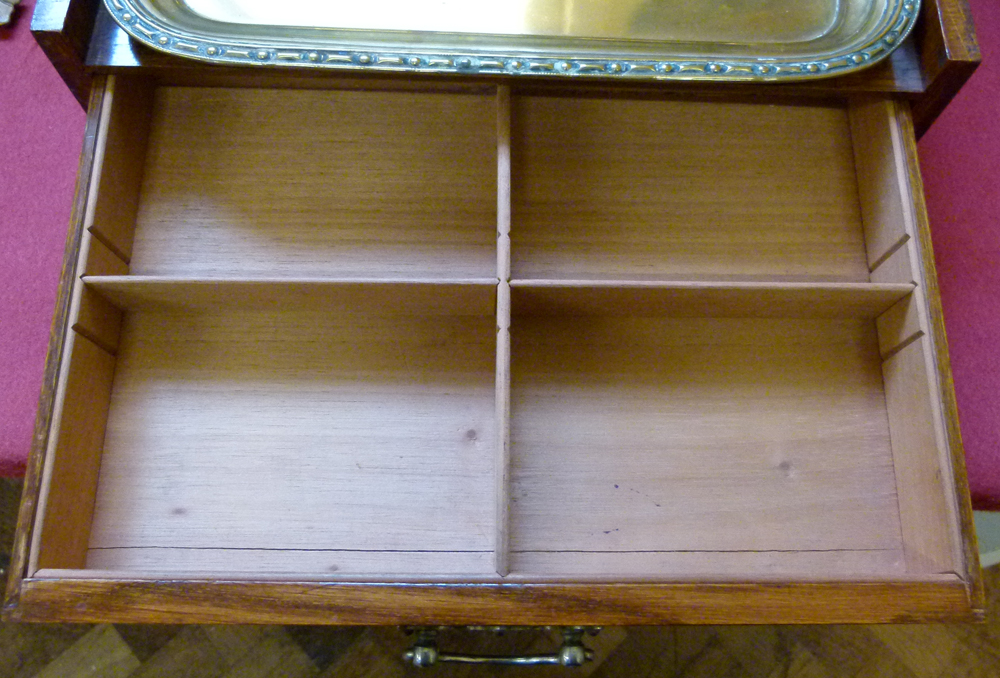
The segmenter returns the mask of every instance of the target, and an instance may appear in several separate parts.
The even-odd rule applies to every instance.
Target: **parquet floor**
[[[419,670],[404,666],[398,658],[410,641],[397,629],[226,626],[48,625],[0,625],[0,678],[156,677],[325,678],[432,676],[562,675],[603,677],[764,678],[1000,678],[1000,568],[987,570],[988,622],[983,625],[883,626],[842,626],[646,627],[606,629],[588,642],[598,653],[598,661],[582,669],[454,667]],[[442,646],[470,652],[540,651],[555,646],[537,633],[511,633],[501,637],[456,631],[442,639]],[[0,556],[5,557],[11,541],[19,483],[0,480]]]

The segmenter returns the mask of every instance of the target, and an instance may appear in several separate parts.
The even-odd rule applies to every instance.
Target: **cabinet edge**
[[[894,623],[977,620],[980,614],[970,606],[965,586],[956,578],[937,578],[928,582],[579,584],[390,584],[30,579],[24,581],[21,606],[15,619],[22,621],[89,623],[244,623],[348,625],[467,624],[513,625],[757,624]]]
[[[981,571],[966,469],[964,450],[959,423],[959,417],[948,348],[945,324],[935,265],[932,239],[924,196],[915,138],[913,116],[907,102],[896,102],[896,116],[900,127],[907,172],[913,201],[918,250],[930,325],[930,338],[933,343],[940,399],[943,409],[960,526],[964,567],[959,574],[966,588],[970,609],[976,619],[983,620],[985,613],[985,590]]]
[[[15,616],[20,603],[24,580],[28,575],[27,570],[32,536],[56,397],[56,390],[62,366],[72,299],[77,270],[98,133],[101,122],[106,77],[98,76],[90,93],[87,118],[62,266],[50,332],[42,383],[32,441],[26,469],[1,616],[5,619]]]

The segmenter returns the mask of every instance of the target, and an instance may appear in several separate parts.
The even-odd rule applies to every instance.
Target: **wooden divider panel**
[[[200,278],[341,277],[400,279],[495,277],[496,171],[495,102],[487,95],[348,91],[184,88],[163,87],[157,90],[137,223],[132,272],[141,275],[168,275]]]
[[[496,405],[497,449],[496,464],[496,525],[495,568],[498,575],[505,576],[509,573],[509,435],[510,405],[510,325],[511,317],[510,284],[511,247],[510,242],[511,210],[511,158],[510,137],[511,115],[511,95],[509,86],[504,85],[497,88],[497,270],[498,278],[497,301]]]
[[[105,108],[95,154],[94,170],[97,180],[91,182],[85,226],[126,263],[131,257],[135,224],[144,169],[145,155],[153,105],[153,88],[147,79],[111,76],[102,102]]]
[[[519,97],[513,103],[513,181],[512,271],[515,278],[721,280],[869,281],[862,231],[857,182],[847,111],[843,105],[774,105],[723,101],[645,100]]]

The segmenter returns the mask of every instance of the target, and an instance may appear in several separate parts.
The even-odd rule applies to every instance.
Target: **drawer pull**
[[[510,665],[528,666],[533,665],[556,665],[570,667],[578,667],[594,659],[594,653],[583,644],[583,635],[588,632],[595,635],[598,629],[589,629],[585,627],[567,627],[562,630],[562,643],[556,652],[547,654],[512,656],[453,654],[438,650],[436,629],[419,629],[414,645],[403,654],[403,660],[417,667],[429,667],[439,663]]]

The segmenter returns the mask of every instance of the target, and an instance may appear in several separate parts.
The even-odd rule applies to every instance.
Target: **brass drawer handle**
[[[429,667],[439,663],[481,664],[526,666],[537,665],[557,665],[569,667],[578,667],[594,659],[594,653],[583,644],[583,633],[596,634],[597,630],[584,627],[567,627],[562,630],[562,643],[556,652],[549,654],[514,656],[501,656],[452,654],[439,651],[437,644],[437,629],[422,629],[417,632],[417,638],[412,647],[404,653],[403,659],[417,667]]]

